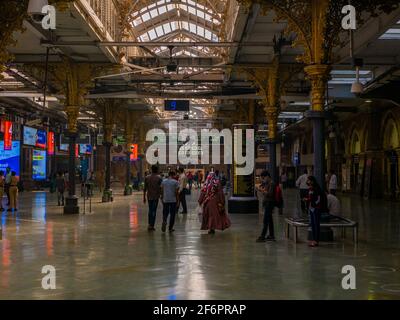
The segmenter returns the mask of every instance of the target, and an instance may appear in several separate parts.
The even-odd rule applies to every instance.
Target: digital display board
[[[7,167],[11,167],[11,171],[15,171],[18,177],[20,174],[20,142],[18,141],[12,141],[12,146],[11,150],[4,150],[4,142],[0,140],[0,170],[4,171],[5,172]]]
[[[80,144],[79,147],[79,153],[82,154],[90,155],[92,152],[92,146],[88,144]]]
[[[23,131],[23,143],[26,145],[32,146],[45,149],[46,148],[47,140],[47,132],[44,130],[34,128],[30,127],[24,126]]]
[[[26,145],[34,146],[36,145],[37,135],[37,129],[25,126],[23,128],[23,143]]]
[[[47,138],[47,132],[44,130],[40,130],[40,128],[37,132],[36,145],[34,146],[45,149],[46,147],[47,141],[46,136]]]
[[[32,163],[32,179],[35,180],[45,180],[46,178],[46,151],[44,150],[35,150],[37,149],[33,150]]]
[[[189,100],[165,100],[164,109],[166,111],[179,111],[188,112],[189,110],[189,104],[190,106]]]

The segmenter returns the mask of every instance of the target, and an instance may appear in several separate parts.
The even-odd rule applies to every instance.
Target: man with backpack
[[[276,205],[275,191],[276,187],[275,183],[272,179],[270,173],[265,170],[261,174],[261,178],[262,182],[258,190],[262,195],[262,202],[264,210],[263,228],[260,237],[258,237],[256,241],[258,242],[275,241],[274,229],[273,216],[272,217],[273,210]],[[266,238],[267,231],[269,231],[269,234]]]

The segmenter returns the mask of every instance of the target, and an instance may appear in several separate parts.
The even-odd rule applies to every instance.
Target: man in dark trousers
[[[161,185],[162,189],[161,195],[163,204],[163,217],[162,232],[165,232],[168,221],[168,216],[170,216],[169,225],[169,233],[174,231],[173,227],[175,222],[176,208],[179,196],[179,185],[178,181],[174,179],[175,173],[172,171],[170,171],[167,179],[164,179]]]
[[[158,173],[158,167],[154,164],[151,169],[151,174],[146,176],[144,185],[143,202],[146,203],[146,197],[148,202],[148,231],[155,231],[155,225],[157,209],[159,199],[161,195],[161,187],[162,179]]]
[[[275,184],[271,177],[270,173],[265,170],[261,174],[261,178],[262,182],[258,190],[262,195],[263,206],[264,210],[263,229],[261,234],[257,241],[258,242],[275,241],[274,228],[273,218],[272,216],[273,210],[275,206]],[[269,234],[266,238],[267,231],[269,231]]]

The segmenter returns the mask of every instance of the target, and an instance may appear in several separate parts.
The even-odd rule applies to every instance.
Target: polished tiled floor
[[[146,210],[141,201],[141,194],[125,197],[117,194],[113,203],[105,204],[99,203],[99,197],[94,197],[92,214],[87,206],[86,215],[63,216],[61,208],[56,206],[55,195],[43,192],[21,194],[20,211],[16,214],[2,212],[3,240],[0,240],[0,299],[7,299],[351,299],[400,299],[400,205],[377,200],[367,201],[354,196],[341,196],[345,215],[360,222],[360,244],[355,248],[349,236],[348,240],[322,244],[319,248],[309,249],[303,241],[297,244],[286,240],[283,233],[283,218],[276,215],[278,242],[258,244],[255,240],[260,230],[261,215],[236,215],[231,217],[233,223],[231,229],[212,236],[200,232],[198,218],[194,213],[196,192],[190,198],[191,215],[178,217],[174,234],[161,234],[160,229],[161,205],[158,212],[158,230],[154,233],[147,233]],[[341,286],[341,268],[345,265],[354,265],[357,271],[357,290],[344,291]],[[41,267],[48,264],[56,267],[56,290],[44,290],[41,286]],[[295,211],[295,191],[289,191],[285,193],[286,203],[285,215],[290,217]],[[300,238],[304,240],[305,234],[301,233]]]

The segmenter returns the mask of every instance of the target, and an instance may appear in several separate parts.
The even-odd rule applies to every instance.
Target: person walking
[[[261,174],[261,184],[258,190],[262,195],[262,203],[264,211],[263,227],[261,235],[255,240],[258,242],[275,241],[274,227],[273,218],[272,214],[275,206],[275,183],[272,179],[270,173],[265,170]],[[269,234],[266,238],[267,230]]]
[[[18,191],[18,182],[19,180],[17,176],[15,171],[12,171],[11,174],[10,185],[9,189],[10,201],[10,206],[8,210],[9,211],[13,211],[11,210],[17,211]]]
[[[65,202],[65,198],[64,195],[67,183],[66,182],[65,177],[62,172],[59,172],[57,175],[56,183],[57,195],[58,202],[58,206],[64,206]]]
[[[225,198],[222,186],[220,181],[217,176],[214,172],[210,172],[201,190],[200,196],[198,200],[199,205],[202,206],[202,219],[201,230],[209,230],[208,234],[215,234],[215,230],[219,230],[223,231],[231,226],[230,220],[226,213],[225,204]]]
[[[299,189],[300,196],[301,206],[302,211],[304,212],[307,210],[307,206],[305,201],[303,200],[307,197],[309,189],[309,188],[307,184],[308,174],[307,170],[304,170],[304,173],[297,179],[296,183],[296,187],[300,188]]]
[[[193,178],[194,178],[192,173],[193,172],[189,171],[187,176],[189,187],[189,191],[191,194],[193,182]]]
[[[179,184],[177,180],[175,180],[175,172],[170,171],[167,179],[164,179],[161,184],[162,191],[161,196],[163,204],[163,215],[162,232],[166,231],[168,220],[169,215],[169,233],[174,232],[173,226],[174,227],[176,211],[176,205],[178,201],[179,197]]]
[[[332,170],[331,169],[330,174],[331,172],[328,187],[329,193],[335,196],[336,195],[337,187],[337,175],[336,175],[334,170]]]
[[[148,231],[155,231],[156,214],[157,212],[158,202],[161,195],[161,187],[162,179],[158,173],[158,168],[156,165],[152,165],[151,170],[151,174],[146,176],[145,179],[143,197],[143,202],[146,203],[146,198],[148,202]]]
[[[322,212],[327,212],[327,198],[325,193],[319,185],[315,177],[309,176],[307,180],[307,184],[309,187],[309,191],[308,195],[305,199],[307,204],[310,218],[310,222],[312,231],[312,238],[309,242],[309,247],[317,247],[319,243],[320,235],[320,224],[321,216]]]
[[[0,210],[2,211],[4,210],[3,205],[4,188],[5,183],[4,172],[5,171],[0,171]]]
[[[178,180],[179,184],[179,203],[177,207],[177,211],[179,211],[179,208],[182,203],[182,207],[183,211],[180,213],[183,214],[187,214],[187,210],[186,195],[188,191],[187,186],[188,180],[185,173],[183,168],[179,168],[179,176]]]
[[[11,180],[11,176],[12,176],[11,172],[11,168],[9,167],[6,168],[5,183],[5,192],[7,196],[7,206],[10,206],[10,195],[9,191]]]

